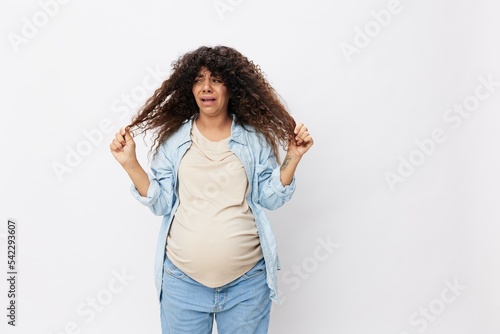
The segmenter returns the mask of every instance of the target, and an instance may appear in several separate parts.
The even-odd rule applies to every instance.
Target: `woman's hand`
[[[294,132],[296,136],[295,135],[295,140],[290,141],[287,153],[287,155],[291,158],[295,157],[300,158],[310,149],[314,142],[311,136],[308,131],[307,127],[302,123],[298,123],[295,128]]]
[[[138,162],[136,155],[136,147],[135,142],[131,136],[129,128],[121,128],[119,132],[115,136],[110,145],[110,149],[112,154],[115,158],[122,166],[128,174],[141,196],[146,196],[150,185],[150,182],[147,174]]]
[[[136,155],[136,147],[135,142],[131,136],[129,128],[121,128],[116,134],[110,145],[110,149],[112,154],[117,161],[125,168],[133,165],[138,163]]]
[[[294,130],[295,138],[289,142],[288,149],[284,160],[281,166],[280,171],[280,180],[284,186],[289,185],[292,181],[294,174],[298,164],[302,157],[310,148],[313,144],[313,140],[307,129],[303,123],[298,123]]]

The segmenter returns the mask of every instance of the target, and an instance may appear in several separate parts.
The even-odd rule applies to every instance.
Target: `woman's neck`
[[[232,118],[227,114],[216,117],[210,117],[205,115],[201,115],[195,119],[196,125],[201,133],[208,139],[212,141],[219,141],[226,138],[230,136],[231,132]]]

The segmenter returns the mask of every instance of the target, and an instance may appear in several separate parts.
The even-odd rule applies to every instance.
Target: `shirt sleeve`
[[[280,207],[285,203],[290,200],[295,190],[295,175],[292,180],[292,181],[289,185],[285,186],[281,183],[280,176],[280,167],[271,147],[267,144],[262,147],[262,149],[259,160],[256,167],[256,173],[258,180],[258,184],[259,204],[263,207],[270,210],[274,210]]]
[[[150,184],[146,196],[141,196],[133,183],[130,189],[133,196],[142,204],[149,207],[152,212],[156,215],[162,216],[170,213],[171,210],[175,201],[175,193],[174,189],[175,185],[175,178],[174,165],[171,160],[167,156],[163,147],[160,147],[151,164],[151,173],[148,173]]]

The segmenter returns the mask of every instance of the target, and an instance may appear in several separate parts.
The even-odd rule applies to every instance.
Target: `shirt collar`
[[[231,133],[230,140],[234,141],[243,145],[247,145],[244,134],[244,127],[236,122],[236,115],[232,114],[232,118]],[[186,143],[191,141],[190,135],[194,119],[195,121],[197,114],[185,122],[181,127],[179,131],[179,141],[178,147],[179,147]]]

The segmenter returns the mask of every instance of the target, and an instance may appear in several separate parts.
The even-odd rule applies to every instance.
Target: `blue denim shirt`
[[[235,122],[233,117],[229,147],[242,163],[247,175],[249,186],[247,201],[254,215],[261,246],[266,265],[267,275],[267,283],[270,289],[270,299],[279,303],[277,291],[277,272],[280,266],[277,251],[277,246],[271,225],[265,214],[264,209],[274,210],[280,207],[291,198],[295,188],[295,177],[290,185],[284,187],[280,180],[280,169],[272,149],[265,139],[263,135],[250,126],[243,127]],[[155,280],[158,296],[161,297],[164,258],[166,251],[167,234],[179,203],[178,190],[178,168],[181,160],[191,144],[190,134],[193,120],[189,120],[182,125],[179,130],[161,144],[151,163],[150,185],[146,197],[141,196],[133,184],[131,188],[132,194],[143,204],[149,207],[155,215],[163,216],[162,222],[158,238],[155,262]]]

